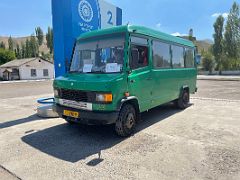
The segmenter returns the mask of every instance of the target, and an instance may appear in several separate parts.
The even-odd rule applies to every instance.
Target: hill
[[[30,36],[26,36],[28,37],[12,37],[12,38],[14,42],[14,48],[16,48],[16,44],[19,44],[21,47],[21,43],[25,43],[27,39],[30,39]],[[39,48],[40,53],[43,52],[46,54],[49,53],[49,49],[47,47],[47,43],[46,38],[44,35],[44,39],[43,46],[42,44]],[[0,42],[4,42],[6,46],[7,48],[8,46],[8,38],[10,37],[0,36]]]
[[[205,39],[207,40],[197,40],[195,43],[195,44],[198,48],[198,51],[200,54],[202,50],[206,51],[213,45],[213,41],[211,40]]]

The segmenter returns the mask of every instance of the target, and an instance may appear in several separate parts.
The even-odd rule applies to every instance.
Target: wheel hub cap
[[[127,120],[126,124],[127,128],[131,129],[133,127],[134,123],[134,116],[131,112],[129,115],[128,113]]]

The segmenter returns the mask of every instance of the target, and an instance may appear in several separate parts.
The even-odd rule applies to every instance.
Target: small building
[[[48,79],[53,79],[54,77],[54,64],[41,58],[30,58],[28,59],[20,59],[14,60],[0,66],[0,77],[4,80],[10,81],[13,80],[29,80]]]

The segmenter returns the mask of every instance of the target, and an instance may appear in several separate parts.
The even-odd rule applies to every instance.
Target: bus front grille
[[[93,102],[95,100],[95,96],[94,93],[84,91],[72,90],[64,89],[60,89],[59,92],[60,98],[63,99],[75,101],[80,102]]]

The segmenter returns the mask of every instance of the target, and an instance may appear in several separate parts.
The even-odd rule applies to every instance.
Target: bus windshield
[[[70,69],[70,73],[98,73],[103,74],[114,73],[118,73],[122,72],[124,59],[124,44],[125,40],[124,36],[117,36],[119,37],[105,38],[90,41],[88,40],[77,43],[75,49]]]

